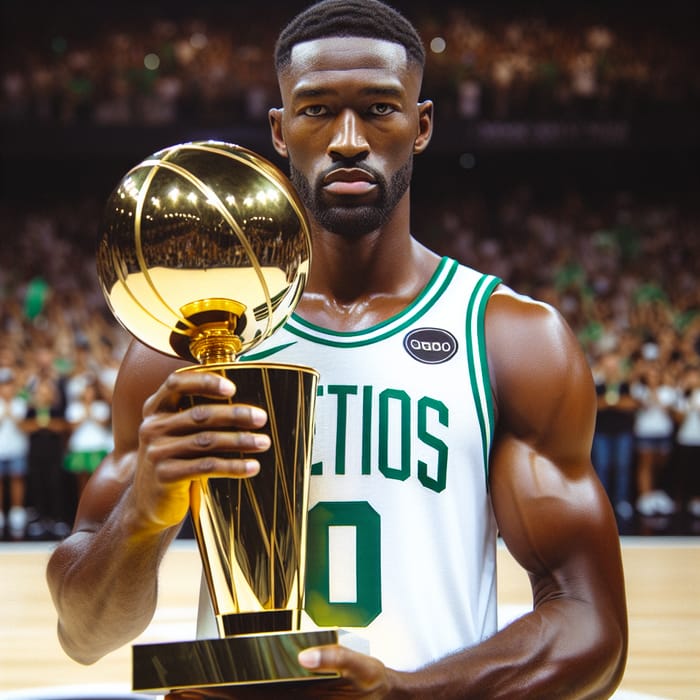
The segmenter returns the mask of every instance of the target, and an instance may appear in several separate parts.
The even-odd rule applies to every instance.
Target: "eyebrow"
[[[375,96],[394,97],[399,98],[404,96],[405,92],[402,88],[387,86],[368,86],[359,90],[359,94],[363,96]],[[339,95],[339,91],[332,88],[316,88],[310,87],[308,88],[303,88],[293,91],[293,98],[310,98]]]

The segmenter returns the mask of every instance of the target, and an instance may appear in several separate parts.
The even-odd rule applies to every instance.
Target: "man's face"
[[[324,229],[343,235],[360,236],[378,229],[389,219],[397,204],[407,193],[411,177],[413,154],[423,149],[429,140],[432,104],[417,104],[421,77],[420,69],[407,61],[405,49],[400,44],[367,38],[341,37],[305,42],[294,47],[290,66],[279,76],[284,109],[271,111],[274,144],[280,153],[289,157],[291,178],[310,214]]]

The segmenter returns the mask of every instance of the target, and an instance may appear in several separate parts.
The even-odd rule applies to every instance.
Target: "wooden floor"
[[[656,697],[674,700],[697,700],[700,696],[700,538],[647,538],[623,538],[623,551],[629,603],[631,644],[626,674],[617,696],[621,698]],[[0,695],[17,695],[19,689],[43,686],[100,686],[128,689],[130,681],[130,648],[126,647],[109,655],[91,667],[84,667],[69,660],[60,649],[55,636],[55,614],[45,584],[44,571],[51,544],[0,544]],[[192,639],[194,635],[194,618],[200,571],[199,559],[192,541],[177,541],[164,560],[160,604],[155,619],[139,641],[160,641]],[[502,547],[499,551],[499,616],[504,622],[530,607],[528,580]]]

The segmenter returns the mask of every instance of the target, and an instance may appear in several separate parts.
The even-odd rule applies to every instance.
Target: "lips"
[[[325,191],[337,195],[352,195],[356,196],[366,194],[374,190],[377,186],[375,179],[370,173],[361,168],[337,168],[326,175],[323,180],[323,186]]]

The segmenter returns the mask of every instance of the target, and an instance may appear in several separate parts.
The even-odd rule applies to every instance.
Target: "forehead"
[[[384,40],[361,37],[329,37],[299,43],[293,47],[289,66],[280,74],[280,82],[283,88],[293,92],[337,80],[355,80],[393,82],[397,85],[409,89],[420,81],[417,69],[409,64],[405,48],[400,44]]]

